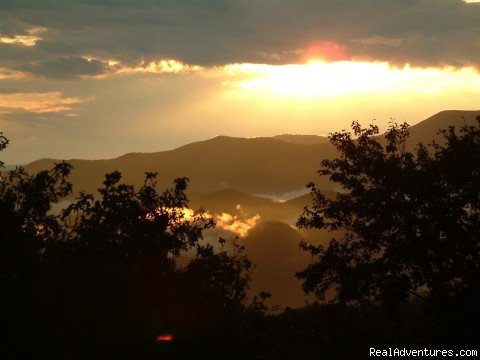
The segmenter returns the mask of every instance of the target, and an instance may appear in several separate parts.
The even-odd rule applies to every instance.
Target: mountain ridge
[[[145,172],[159,172],[159,187],[169,187],[175,178],[184,176],[190,179],[190,190],[195,191],[208,192],[228,188],[234,189],[252,194],[269,193],[279,194],[304,188],[308,182],[314,181],[324,190],[335,190],[332,184],[326,179],[318,177],[317,173],[322,159],[335,157],[337,153],[330,143],[303,144],[271,137],[246,138],[223,136],[191,143],[169,150],[150,153],[128,153],[112,159],[87,160],[75,159],[68,160],[74,167],[70,178],[74,186],[74,192],[81,190],[94,194],[100,186],[105,174],[115,170],[122,172],[125,182],[140,186],[143,182]],[[459,126],[473,123],[476,116],[480,116],[480,111],[447,110],[442,111],[411,127],[406,149],[412,151],[418,142],[427,143],[439,138],[437,131],[450,125]],[[60,159],[40,159],[25,166],[28,172],[35,172],[52,167]]]

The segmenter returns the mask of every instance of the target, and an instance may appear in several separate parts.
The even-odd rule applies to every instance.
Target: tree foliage
[[[179,339],[195,339],[199,337],[220,338],[235,332],[239,320],[249,310],[245,303],[252,265],[240,247],[234,255],[226,251],[222,238],[218,247],[202,241],[204,231],[214,226],[212,219],[201,210],[196,212],[189,209],[186,191],[188,178],[177,178],[172,188],[158,193],[155,173],[147,173],[144,184],[138,189],[121,182],[120,172],[107,173],[98,198],[83,193],[59,214],[51,207],[73,191],[68,179],[71,167],[68,163],[58,163],[51,170],[29,175],[21,167],[0,177],[0,305],[4,327],[10,333],[5,342],[11,350],[44,351],[54,357],[86,356],[93,349],[95,356],[124,356],[126,347],[135,345],[137,349],[154,344],[157,335],[166,332]],[[2,149],[7,145],[6,138],[0,145]]]
[[[459,130],[452,127],[441,131],[443,142],[426,145],[419,144],[413,154],[404,149],[409,133],[408,124],[392,125],[383,138],[378,136],[380,130],[374,125],[364,129],[356,121],[352,125],[353,133],[345,131],[332,134],[330,140],[340,153],[337,159],[323,161],[319,174],[340,185],[342,189],[334,199],[327,199],[314,184],[309,184],[314,198],[313,206],[306,209],[297,222],[300,227],[333,230],[344,229],[343,238],[333,238],[327,246],[302,245],[313,257],[313,262],[296,276],[304,280],[303,288],[307,292],[312,292],[323,301],[329,293],[332,300],[344,303],[376,300],[398,302],[415,295],[432,304],[444,303],[454,299],[474,301],[480,297],[480,187],[480,126],[464,126]]]
[[[4,133],[0,132],[0,151],[1,151],[7,147],[9,141],[8,140],[3,134]],[[4,166],[4,162],[0,161],[0,168],[3,168]]]

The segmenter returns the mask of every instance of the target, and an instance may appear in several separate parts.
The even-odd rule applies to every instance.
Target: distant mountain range
[[[253,273],[249,298],[253,297],[263,290],[269,291],[274,295],[268,304],[295,307],[302,306],[310,298],[301,291],[301,282],[295,276],[295,272],[304,269],[310,261],[309,254],[301,250],[298,245],[301,240],[315,244],[327,244],[333,237],[340,238],[345,235],[341,229],[333,232],[316,229],[297,229],[295,225],[305,206],[312,203],[311,194],[305,194],[305,185],[312,180],[325,191],[326,197],[334,197],[336,188],[326,179],[320,178],[317,174],[322,159],[335,157],[337,153],[326,137],[311,135],[279,135],[272,138],[235,138],[223,136],[186,145],[173,150],[154,153],[134,153],[107,160],[68,160],[74,167],[70,178],[76,191],[82,189],[93,194],[99,188],[106,172],[121,170],[125,182],[141,186],[145,171],[158,171],[160,189],[171,186],[175,177],[185,176],[191,179],[188,195],[190,208],[197,210],[201,207],[214,218],[217,226],[204,234],[206,240],[215,243],[219,236],[230,239],[240,236],[236,241],[245,247],[246,253],[256,266]],[[473,124],[480,111],[443,111],[410,128],[410,136],[407,143],[407,150],[412,151],[419,142],[426,144],[439,139],[438,130],[452,125],[457,127],[467,124]],[[60,160],[42,159],[26,165],[27,172],[33,172],[50,168]],[[65,201],[57,205],[56,212],[69,202]]]
[[[209,140],[192,143],[173,150],[154,153],[130,153],[114,159],[104,160],[67,160],[74,166],[70,179],[74,186],[75,191],[84,190],[90,193],[95,192],[107,172],[118,170],[122,173],[125,182],[141,186],[145,171],[154,171],[159,173],[159,184],[161,188],[170,187],[174,178],[185,176],[189,178],[191,191],[209,192],[222,189],[231,188],[253,194],[266,193],[279,194],[303,188],[307,183],[317,179],[316,173],[323,158],[335,156],[336,151],[329,143],[306,145],[269,138],[256,138],[250,139],[219,136]],[[26,165],[27,171],[32,172],[50,168],[60,160],[42,159]]]
[[[302,189],[308,182],[313,181],[321,188],[328,190],[335,190],[335,186],[317,175],[322,159],[333,158],[337,153],[326,137],[311,135],[279,135],[272,138],[239,138],[220,136],[208,140],[192,143],[172,150],[152,153],[130,153],[113,159],[103,160],[67,160],[74,166],[70,179],[73,183],[75,192],[82,190],[93,194],[100,186],[105,174],[117,169],[122,173],[124,182],[142,185],[145,170],[159,172],[159,184],[162,189],[171,185],[174,178],[185,176],[190,179],[190,190],[194,192],[210,192],[223,189],[234,189],[252,194],[281,194]],[[475,122],[475,117],[480,115],[480,111],[443,111],[411,127],[407,147],[411,151],[418,142],[428,143],[438,138],[438,129],[453,125],[458,127],[466,123],[471,124]],[[27,171],[34,172],[52,167],[54,163],[60,161],[56,159],[42,159],[26,165]]]

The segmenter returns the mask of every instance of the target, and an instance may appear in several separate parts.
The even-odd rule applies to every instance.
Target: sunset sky
[[[480,109],[480,5],[479,1],[438,0],[113,0],[0,0],[0,129],[11,141],[8,149],[0,154],[6,164],[24,164],[42,157],[95,159],[115,157],[129,152],[151,152],[169,149],[222,134],[241,137],[268,136],[284,133],[321,135],[346,128],[354,118],[364,123],[375,122],[384,128],[390,119],[414,124],[444,109]]]

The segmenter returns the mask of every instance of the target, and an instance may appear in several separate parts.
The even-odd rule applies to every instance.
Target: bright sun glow
[[[448,89],[479,92],[480,74],[473,68],[456,69],[452,68],[415,68],[408,66],[401,68],[393,67],[384,62],[359,62],[351,61],[319,62],[315,61],[300,65],[233,64],[226,68],[227,73],[237,80],[224,83],[233,86],[239,92],[294,97],[325,97],[367,93],[420,92],[424,94],[434,93]]]

